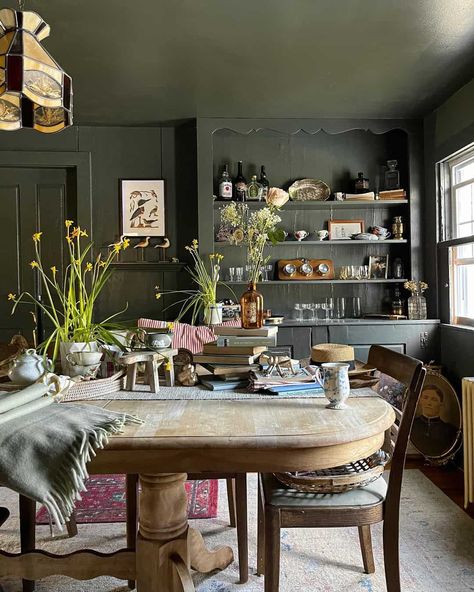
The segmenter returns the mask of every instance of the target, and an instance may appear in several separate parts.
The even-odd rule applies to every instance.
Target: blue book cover
[[[248,379],[242,380],[230,380],[224,381],[219,379],[215,380],[205,378],[201,378],[200,381],[203,386],[210,390],[221,391],[228,390],[232,390],[246,387],[248,384]]]

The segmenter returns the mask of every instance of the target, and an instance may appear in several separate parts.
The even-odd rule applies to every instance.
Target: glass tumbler
[[[345,318],[346,310],[346,300],[344,297],[336,298],[335,318],[339,319],[343,319]]]
[[[360,297],[353,297],[352,300],[352,310],[353,318],[360,318],[361,316],[361,301]]]

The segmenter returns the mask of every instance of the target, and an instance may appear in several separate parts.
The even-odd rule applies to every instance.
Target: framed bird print
[[[126,180],[122,179],[120,182],[121,202],[121,234],[126,236],[147,237],[161,237],[165,236],[165,207],[164,184],[164,180]]]

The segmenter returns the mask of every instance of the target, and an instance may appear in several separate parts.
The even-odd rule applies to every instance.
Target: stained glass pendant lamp
[[[19,0],[20,11],[8,8],[0,10],[0,130],[10,131],[25,128],[31,128],[44,133],[54,133],[72,125],[72,80],[41,45],[41,41],[49,35],[51,27],[36,13],[23,10],[23,1]]]

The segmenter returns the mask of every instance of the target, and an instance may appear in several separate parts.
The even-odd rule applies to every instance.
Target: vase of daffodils
[[[428,288],[428,284],[422,281],[417,281],[411,280],[404,283],[404,288],[412,293],[408,300],[408,318],[411,320],[422,320],[427,319],[427,305],[425,296],[422,295]]]
[[[31,261],[30,266],[37,275],[42,288],[43,297],[41,301],[29,292],[22,292],[18,297],[10,292],[8,297],[13,303],[12,315],[18,306],[24,304],[39,307],[53,328],[51,333],[40,347],[45,353],[51,349],[53,361],[60,356],[63,373],[71,374],[71,367],[66,357],[73,352],[88,354],[99,351],[99,344],[109,344],[120,345],[112,332],[124,328],[113,320],[124,310],[114,314],[101,322],[97,322],[94,318],[95,303],[112,274],[110,266],[120,252],[129,246],[128,238],[114,245],[104,257],[100,254],[93,258],[92,253],[93,242],[83,244],[83,240],[88,238],[87,231],[75,225],[72,220],[65,220],[68,263],[62,272],[54,265],[46,270],[41,259],[40,246],[43,233],[38,231],[32,236],[35,250],[35,259]]]
[[[259,328],[263,326],[263,296],[257,289],[257,284],[260,278],[262,267],[269,261],[269,256],[265,256],[265,248],[268,243],[274,244],[285,239],[284,231],[276,226],[282,221],[278,214],[278,210],[288,199],[288,194],[281,189],[271,188],[268,193],[266,207],[250,212],[247,203],[233,202],[221,208],[221,224],[218,235],[218,240],[223,240],[235,245],[243,244],[247,250],[248,287],[240,299],[241,309],[242,327],[248,329]]]
[[[190,245],[185,247],[190,254],[193,262],[193,268],[189,267],[187,269],[196,287],[190,290],[168,291],[161,291],[159,286],[155,286],[155,298],[160,299],[163,295],[172,294],[180,294],[185,295],[183,299],[170,306],[181,305],[181,309],[175,320],[180,321],[187,313],[191,313],[191,325],[195,323],[201,316],[205,325],[222,324],[222,303],[217,302],[217,289],[219,285],[223,285],[230,289],[227,285],[220,280],[220,272],[223,255],[218,253],[208,254],[207,261],[200,255],[198,242],[195,238]]]

